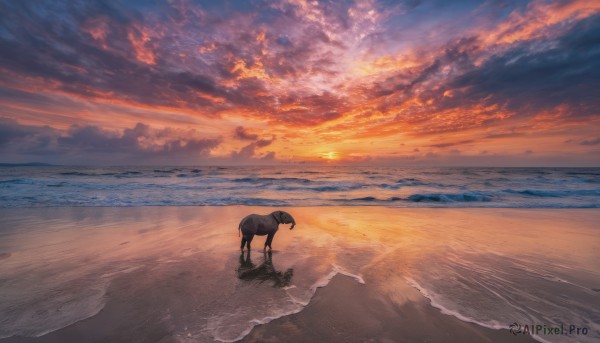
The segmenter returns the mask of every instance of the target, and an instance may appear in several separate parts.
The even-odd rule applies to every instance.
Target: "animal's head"
[[[291,223],[292,224],[290,228],[290,230],[293,229],[296,224],[296,223],[293,217],[288,213],[284,211],[276,211],[274,214],[278,219],[280,223],[287,224]]]

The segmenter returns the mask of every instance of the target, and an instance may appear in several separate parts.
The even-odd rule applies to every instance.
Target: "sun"
[[[337,159],[338,157],[337,152],[329,151],[331,152],[321,153],[320,154],[321,158],[326,159],[324,160],[332,161]]]

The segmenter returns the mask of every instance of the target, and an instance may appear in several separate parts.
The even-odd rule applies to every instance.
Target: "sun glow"
[[[327,153],[322,153],[320,154],[321,158],[326,159],[324,160],[332,161],[338,159],[338,156],[336,152],[325,152]]]

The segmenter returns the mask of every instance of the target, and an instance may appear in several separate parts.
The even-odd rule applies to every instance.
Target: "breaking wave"
[[[376,169],[365,167],[211,167],[69,167],[48,166],[44,167],[0,167],[0,207],[123,206],[206,206],[244,205],[277,206],[366,206],[428,207],[591,208],[600,207],[600,168],[406,168],[380,167]]]

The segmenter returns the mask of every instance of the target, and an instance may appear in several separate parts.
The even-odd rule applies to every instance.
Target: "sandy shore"
[[[258,326],[241,342],[414,342],[536,342],[529,336],[514,336],[507,330],[494,330],[458,320],[454,317],[442,314],[438,309],[431,307],[428,301],[411,301],[399,306],[389,299],[346,276],[336,276],[326,287],[319,289],[307,307],[299,313],[281,318],[265,325]]]
[[[506,329],[512,322],[554,325],[550,318],[588,328],[588,336],[540,337],[551,342],[592,342],[598,338],[597,307],[600,280],[599,231],[600,214],[595,210],[427,209],[360,207],[287,208],[299,224],[294,231],[282,226],[275,239],[273,254],[262,254],[263,237],[257,237],[251,257],[238,251],[237,222],[247,213],[268,213],[273,208],[227,207],[91,208],[32,209],[0,209],[0,338],[0,342],[209,342],[218,341],[275,342],[327,341],[332,342],[514,342],[533,341],[531,335],[513,335]]]
[[[507,330],[492,330],[474,324],[461,321],[451,316],[442,314],[438,309],[431,307],[427,300],[410,301],[398,307],[392,300],[372,291],[368,285],[360,284],[350,277],[338,275],[325,287],[319,289],[308,306],[298,313],[283,317],[264,325],[257,326],[240,342],[467,342],[536,342],[529,336],[514,336]],[[128,285],[140,276],[138,274],[121,279],[112,286],[109,294],[114,295],[101,312],[94,316],[38,338],[14,337],[2,340],[2,342],[20,343],[105,342],[179,342],[173,329],[157,316],[152,316],[152,308],[132,306],[130,298],[144,295],[132,293]],[[145,318],[138,322],[136,318]]]

